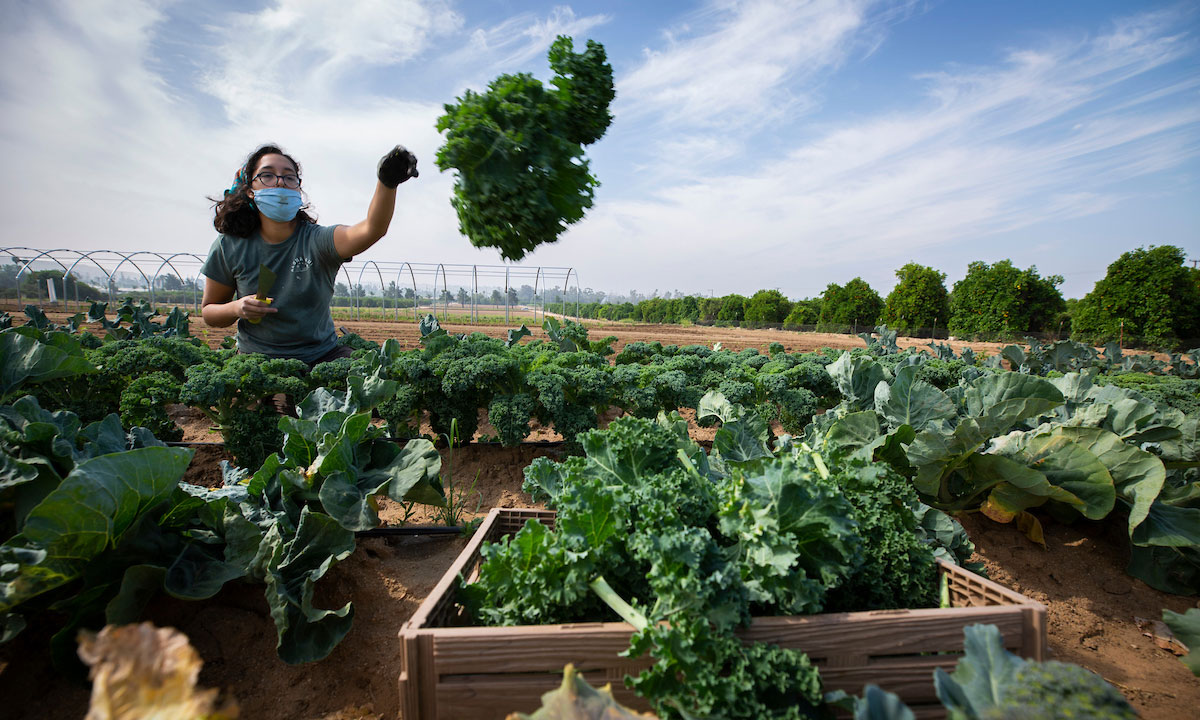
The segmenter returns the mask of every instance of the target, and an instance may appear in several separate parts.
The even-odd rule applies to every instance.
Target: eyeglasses
[[[301,181],[300,177],[294,174],[280,175],[270,172],[264,171],[255,176],[252,180],[259,181],[264,187],[278,187],[281,185],[286,188],[293,189],[298,189],[301,185]]]

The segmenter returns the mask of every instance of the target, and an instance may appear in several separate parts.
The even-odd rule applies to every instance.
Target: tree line
[[[1064,299],[1058,287],[1065,280],[1059,275],[1041,276],[1035,266],[1022,270],[1006,259],[990,265],[979,260],[969,264],[966,276],[947,291],[944,272],[911,262],[896,271],[898,282],[885,299],[859,276],[842,285],[831,282],[820,296],[792,301],[775,289],[760,290],[749,296],[651,298],[635,303],[580,303],[577,314],[585,318],[663,323],[689,323],[709,325],[776,326],[791,329],[845,331],[856,326],[867,330],[881,323],[904,334],[942,334],[975,339],[1014,339],[1030,333],[1057,334],[1094,345],[1117,339],[1130,346],[1176,348],[1189,342],[1200,345],[1200,269],[1185,267],[1183,250],[1166,244],[1127,252],[1109,266],[1106,274],[1083,299]]]

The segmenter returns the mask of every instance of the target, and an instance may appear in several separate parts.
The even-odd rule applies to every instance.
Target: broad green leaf
[[[397,381],[388,379],[383,375],[387,371],[381,367],[373,374],[364,378],[360,376],[351,376],[347,378],[348,392],[348,399],[347,404],[352,407],[354,412],[363,412],[374,408],[386,400],[394,396],[399,385]]]
[[[91,423],[79,432],[79,436],[85,438],[89,441],[89,445],[85,446],[82,457],[90,457],[123,451],[127,449],[127,435],[121,423],[119,416],[115,413],[111,413],[102,420]]]
[[[999,631],[995,625],[972,625],[964,628],[964,643],[965,655],[960,659],[954,673],[947,673],[939,667],[935,671],[934,683],[938,699],[953,713],[962,713],[967,717],[979,717],[986,711],[1000,706],[1004,700],[1003,687],[1010,683],[1017,670],[1025,664],[1024,660],[1005,650]]]
[[[1200,415],[1192,415],[1187,417],[1179,427],[1179,436],[1160,442],[1161,455],[1164,462],[1181,463],[1193,463],[1200,462]]]
[[[599,551],[603,550],[608,542],[623,524],[618,513],[617,503],[622,502],[615,494],[599,489],[593,484],[581,484],[573,490],[572,505],[577,501],[587,511],[565,513],[560,516],[558,529],[562,536],[577,539],[583,548]],[[575,497],[581,493],[583,497]]]
[[[343,528],[330,516],[314,512],[305,507],[294,537],[278,546],[267,566],[267,598],[277,630],[279,657],[291,665],[316,661],[325,658],[350,629],[354,610],[350,602],[336,610],[324,610],[313,606],[314,584],[337,562],[349,556],[355,548],[354,533]]]
[[[345,472],[355,475],[358,462],[358,452],[361,442],[371,427],[371,417],[369,411],[347,416],[335,433],[327,432],[318,443],[318,454],[312,465],[323,475],[328,476],[337,472]],[[322,417],[319,425],[324,426],[327,415],[341,415],[338,413],[331,413]]]
[[[72,340],[72,346],[67,349],[51,345],[13,329],[0,332],[0,399],[9,396],[25,382],[40,382],[87,373],[95,373],[96,369],[85,357],[81,346],[77,340]]]
[[[696,419],[701,420],[710,416],[715,416],[723,422],[730,422],[741,417],[744,412],[742,408],[729,402],[722,393],[715,391],[708,391],[701,399],[696,411]]]
[[[512,329],[508,330],[505,343],[505,347],[511,348],[515,345],[517,345],[522,338],[531,336],[533,334],[526,325],[523,324],[519,329]]]
[[[1127,570],[1128,574],[1145,582],[1155,589],[1177,595],[1200,595],[1200,551],[1195,546],[1185,547],[1141,546],[1133,544]],[[1143,528],[1149,523],[1143,523]]]
[[[1044,475],[1011,459],[997,455],[984,454],[971,457],[973,487],[992,487],[981,507],[981,511],[988,517],[997,522],[1010,522],[1027,509],[1040,506],[1052,498],[1078,505],[1078,500],[1069,493],[1051,485]]]
[[[560,463],[544,457],[539,457],[525,468],[522,490],[531,496],[534,502],[545,502],[550,509],[556,507],[560,495],[563,490],[567,476],[569,466],[565,463]]]
[[[911,426],[901,425],[888,435],[879,437],[874,443],[866,447],[870,450],[872,457],[887,463],[906,476],[911,477],[914,472],[908,458],[906,446],[912,443],[916,434]]]
[[[141,564],[126,567],[118,593],[105,607],[105,620],[107,624],[120,625],[134,623],[141,619],[144,611],[149,602],[162,591],[167,569],[156,565]]]
[[[333,410],[345,413],[352,412],[348,405],[348,394],[322,387],[314,390],[297,405],[297,413],[300,419],[315,421]]]
[[[892,384],[880,383],[875,388],[875,409],[887,420],[890,427],[894,429],[902,425],[910,425],[915,431],[919,432],[934,424],[949,423],[958,416],[953,403],[945,393],[928,383],[915,380],[918,368],[910,365],[897,370],[895,380]]]
[[[1195,675],[1200,676],[1200,609],[1190,608],[1184,614],[1176,613],[1168,609],[1163,610],[1163,622],[1169,627],[1176,638],[1189,648],[1190,653],[1180,659]]]
[[[1156,500],[1150,507],[1144,521],[1131,531],[1131,542],[1140,546],[1188,547],[1200,547],[1200,508],[1179,507]]]
[[[636,485],[643,475],[653,474],[676,462],[677,438],[671,429],[648,421],[638,422],[638,418],[622,417],[611,423],[605,431],[590,431],[577,436],[586,454],[590,474],[596,474],[610,484],[625,485]]]
[[[739,419],[725,423],[714,434],[713,449],[725,463],[742,463],[774,457],[767,444],[769,429],[764,421],[755,414],[748,414]]]
[[[1108,470],[1112,478],[1117,494],[1129,507],[1129,532],[1131,536],[1136,528],[1147,518],[1152,504],[1161,492],[1166,475],[1162,462],[1157,456],[1126,443],[1113,433],[1099,428],[1064,427],[1054,430],[1071,442],[1085,448],[1097,457]]]
[[[385,478],[373,478],[379,482],[366,481],[351,472],[338,470],[325,476],[319,490],[319,498],[322,506],[327,513],[338,521],[342,527],[352,531],[361,531],[378,527],[380,523],[374,496],[382,491],[389,481]]]
[[[123,535],[147,512],[170,497],[194,454],[190,449],[154,447],[101,456],[80,463],[61,484],[30,512],[20,533],[5,544],[43,550],[47,556],[35,567],[22,566],[19,578],[0,586],[0,612],[78,577],[93,557],[119,543]]]
[[[7,453],[0,453],[0,492],[36,480],[39,474],[38,468],[13,457]]]
[[[879,416],[873,409],[864,411],[849,413],[840,417],[829,427],[824,436],[823,443],[825,448],[842,450],[852,452],[866,446],[870,446],[885,434],[885,428],[881,426]]]
[[[1064,397],[1053,384],[1042,378],[1011,372],[983,376],[963,394],[963,400],[968,415],[976,417],[981,433],[993,437],[1009,432],[1017,423],[1043,414],[1062,403]]]
[[[854,356],[845,351],[835,362],[827,366],[828,373],[834,380],[846,403],[855,410],[866,410],[874,407],[875,390],[877,385],[887,380],[887,373],[881,365],[868,357]]]
[[[1021,444],[1008,448],[1007,456],[1042,474],[1050,484],[1067,492],[1069,497],[1060,494],[1048,497],[1072,506],[1090,520],[1104,518],[1114,507],[1116,495],[1113,479],[1102,461],[1083,444],[1074,441],[1074,437],[1063,433],[1064,428],[1056,428],[1048,433],[1026,433]]]
[[[303,420],[284,416],[280,418],[279,428],[285,435],[283,449],[283,455],[287,462],[294,467],[306,468],[312,465],[317,456],[317,447],[321,434],[315,421],[309,420]]]
[[[918,470],[913,482],[918,491],[932,498],[939,498],[942,503],[954,501],[946,485],[950,475],[964,465],[969,457],[980,449],[992,437],[983,432],[975,418],[962,419],[950,434],[937,430],[927,430],[917,434],[909,448],[908,456],[910,464]],[[966,494],[971,495],[982,489],[971,482],[972,487]]]
[[[446,500],[430,483],[441,471],[442,461],[439,453],[430,441],[423,439],[415,439],[409,441],[391,463],[378,471],[389,477],[388,496],[397,501],[414,501],[437,506],[443,506]]]

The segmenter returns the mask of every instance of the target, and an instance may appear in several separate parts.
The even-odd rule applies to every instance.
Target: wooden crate
[[[626,623],[583,623],[559,625],[499,627],[464,627],[454,595],[459,573],[471,580],[477,575],[481,544],[518,531],[529,518],[554,526],[554,511],[495,508],[401,633],[400,703],[403,720],[503,719],[509,711],[531,712],[540,706],[540,695],[559,686],[563,667],[571,662],[594,687],[610,683],[617,700],[635,709],[648,710],[647,704],[623,686],[623,677],[649,665],[648,657],[631,660],[617,655],[628,648],[632,628]],[[963,627],[976,623],[997,625],[1010,652],[1041,661],[1046,649],[1046,607],[1006,588],[946,562],[938,569],[948,580],[952,608],[878,611],[755,619],[741,634],[743,638],[804,650],[819,666],[826,691],[841,689],[857,695],[870,682],[899,695],[922,718],[946,717],[936,697],[932,678],[935,667],[952,670],[963,653]]]

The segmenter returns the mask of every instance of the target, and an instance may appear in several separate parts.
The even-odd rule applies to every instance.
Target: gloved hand
[[[393,189],[410,178],[418,177],[417,158],[402,145],[398,145],[379,160],[377,175],[380,182],[387,187]]]

